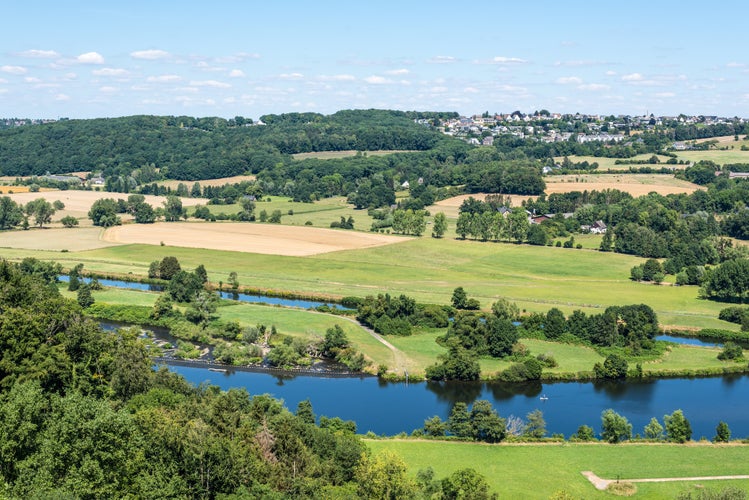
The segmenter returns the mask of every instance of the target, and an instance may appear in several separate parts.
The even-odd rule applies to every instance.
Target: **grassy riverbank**
[[[575,498],[610,498],[612,494],[599,491],[582,475],[581,471],[592,471],[600,477],[610,479],[650,478],[737,475],[748,474],[746,463],[749,459],[749,445],[735,445],[692,444],[684,445],[656,444],[622,444],[618,445],[569,443],[553,444],[492,445],[468,443],[394,439],[390,440],[367,440],[368,446],[374,451],[390,450],[399,454],[407,463],[410,473],[414,475],[421,469],[433,467],[436,477],[442,478],[457,470],[470,467],[485,476],[493,491],[503,498],[547,499],[556,492],[565,491]],[[730,485],[749,490],[749,480],[719,481],[652,483],[638,483],[635,498],[672,499],[684,491],[697,490],[703,487],[720,488]]]
[[[438,361],[438,356],[447,351],[435,341],[438,336],[444,334],[444,329],[417,330],[416,334],[406,337],[389,336],[385,338],[397,351],[393,351],[378,340],[351,318],[306,310],[222,300],[216,313],[217,318],[223,322],[237,321],[242,328],[262,324],[268,326],[275,325],[280,334],[315,341],[322,339],[327,329],[337,324],[342,327],[354,347],[371,361],[371,371],[382,365],[388,366],[395,376],[404,376],[407,370],[410,377],[421,377],[428,366]],[[661,356],[650,359],[641,360],[644,376],[670,376],[719,375],[727,371],[746,371],[746,362],[721,361],[717,359],[720,348],[699,347],[673,344],[666,348]],[[593,348],[582,345],[572,345],[536,339],[523,338],[519,340],[533,356],[544,354],[555,358],[559,366],[544,369],[543,380],[589,379],[595,363],[604,361],[604,356]],[[152,308],[159,293],[106,287],[93,293],[97,303]],[[491,379],[511,365],[512,361],[484,357],[479,360],[483,378]],[[63,295],[74,298],[76,293],[66,291],[66,285],[60,284]],[[631,360],[631,368],[638,361]]]

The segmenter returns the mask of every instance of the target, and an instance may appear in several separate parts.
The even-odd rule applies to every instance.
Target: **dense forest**
[[[256,173],[288,160],[287,155],[314,151],[371,150],[404,150],[423,151],[433,149],[448,138],[434,130],[414,122],[415,118],[435,118],[441,114],[370,110],[366,111],[344,111],[328,116],[312,113],[261,116],[262,126],[240,117],[230,120],[218,118],[195,118],[183,116],[135,116],[109,119],[67,120],[36,126],[17,127],[0,132],[0,163],[3,175],[42,175],[49,171],[53,173],[100,170],[110,174],[126,172],[145,164],[156,164],[169,179],[199,179],[223,177],[249,172]]]
[[[293,413],[268,395],[250,395],[244,390],[220,391],[217,387],[188,385],[183,378],[163,368],[154,371],[145,346],[132,328],[108,334],[86,315],[77,301],[61,297],[55,282],[60,267],[56,264],[27,259],[18,265],[0,260],[0,498],[436,498],[459,498],[450,492],[471,491],[471,498],[489,498],[486,480],[471,470],[464,470],[437,481],[429,469],[413,479],[402,460],[391,453],[372,454],[356,434],[356,424],[336,417],[316,416],[309,401],[302,401]]]

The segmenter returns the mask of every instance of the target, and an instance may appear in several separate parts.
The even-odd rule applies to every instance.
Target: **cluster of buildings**
[[[665,126],[691,125],[742,124],[746,121],[742,118],[730,118],[714,116],[695,116],[657,117],[651,114],[641,116],[619,115],[571,114],[549,113],[545,111],[527,114],[517,111],[510,114],[487,114],[443,120],[438,127],[445,134],[461,138],[474,145],[492,145],[497,136],[510,135],[520,138],[533,138],[545,142],[569,141],[574,135],[574,140],[581,143],[596,141],[605,142],[621,142],[633,134]]]

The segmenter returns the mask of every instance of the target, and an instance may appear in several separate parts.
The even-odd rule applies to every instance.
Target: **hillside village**
[[[484,114],[445,120],[438,123],[437,128],[447,135],[462,138],[471,144],[491,146],[497,136],[511,135],[521,139],[535,139],[548,143],[574,140],[581,144],[593,141],[618,143],[633,135],[665,129],[690,126],[703,127],[720,125],[729,126],[743,125],[747,122],[744,118],[711,116],[654,116],[653,114],[640,116],[622,115],[569,114],[553,113],[544,110],[529,114],[518,111],[508,114]],[[673,147],[678,150],[687,148],[683,143],[677,142]],[[429,124],[429,120],[421,120],[424,124]]]

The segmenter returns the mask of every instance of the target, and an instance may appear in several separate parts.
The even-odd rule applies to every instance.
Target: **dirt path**
[[[406,354],[386,340],[380,335],[373,330],[359,322],[355,319],[341,316],[345,319],[358,325],[370,334],[374,338],[391,350],[394,358],[395,366],[389,368],[399,374],[407,374],[407,367],[408,367]]]
[[[749,479],[749,475],[732,475],[730,476],[710,476],[692,477],[670,478],[657,478],[635,479],[623,479],[622,482],[635,483],[662,482],[702,481],[718,480]],[[593,471],[582,471],[582,474],[599,490],[606,490],[611,483],[617,482],[617,480],[599,478]]]

